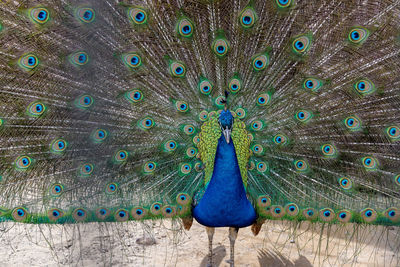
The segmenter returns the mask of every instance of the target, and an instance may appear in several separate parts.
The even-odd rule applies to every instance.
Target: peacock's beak
[[[230,142],[231,130],[227,127],[223,130],[223,134],[225,138],[226,143],[229,144]]]

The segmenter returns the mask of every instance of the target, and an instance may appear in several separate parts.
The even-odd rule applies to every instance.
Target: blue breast
[[[235,150],[232,139],[231,138],[229,144],[226,143],[222,134],[218,141],[213,174],[204,194],[198,205],[193,208],[193,217],[201,224],[210,227],[245,227],[253,224],[256,219],[256,213],[253,207],[247,198],[241,175]]]

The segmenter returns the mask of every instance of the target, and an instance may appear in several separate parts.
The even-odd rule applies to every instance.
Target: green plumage
[[[400,84],[399,3],[395,1],[249,1],[123,1],[105,1],[44,1],[2,1],[0,8],[0,219],[31,223],[60,223],[104,222],[168,218],[191,218],[191,209],[211,177],[219,130],[217,121],[213,130],[208,127],[226,104],[235,118],[235,127],[243,124],[243,129],[232,131],[241,137],[233,140],[247,193],[260,218],[342,224],[348,222],[399,226],[400,222]]]

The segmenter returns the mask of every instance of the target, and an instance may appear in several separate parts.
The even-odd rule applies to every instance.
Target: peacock
[[[256,236],[264,224],[277,220],[344,226],[351,224],[397,227],[400,222],[400,0],[328,0],[314,1],[292,0],[69,0],[51,0],[35,1],[15,0],[0,2],[0,220],[31,224],[61,225],[96,222],[109,223],[168,219],[179,220],[188,231],[194,220],[205,226],[209,242],[208,266],[213,266],[213,236],[216,227],[229,227],[230,265],[234,266],[234,245],[240,228],[249,226]]]

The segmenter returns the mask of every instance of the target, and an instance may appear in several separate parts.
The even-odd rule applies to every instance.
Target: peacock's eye
[[[95,13],[94,9],[87,7],[83,7],[78,9],[77,8],[76,14],[76,18],[77,16],[78,20],[84,23],[90,23],[94,21],[95,17]]]
[[[38,25],[42,25],[49,21],[50,17],[50,13],[48,9],[43,7],[37,7],[30,9],[29,15],[31,20],[32,21]]]
[[[137,7],[133,8],[131,8],[128,13],[129,19],[136,25],[141,25],[146,23],[147,21],[147,14],[145,10],[141,8]]]
[[[310,48],[311,46],[311,40],[310,36],[306,35],[301,35],[293,40],[292,47],[292,51],[296,54],[300,56],[304,55]]]
[[[369,35],[369,31],[366,29],[361,27],[357,27],[350,30],[348,38],[350,42],[354,44],[359,45],[366,41]]]
[[[241,13],[239,17],[239,21],[242,27],[246,29],[251,28],[254,24],[257,18],[257,17],[256,13],[254,9],[250,7],[246,7]]]
[[[266,53],[262,54],[260,54],[253,57],[252,59],[252,63],[254,70],[259,71],[264,70],[269,63],[269,55]]]
[[[190,38],[193,34],[193,23],[187,18],[183,18],[178,22],[177,29],[178,33],[183,37]]]
[[[180,62],[172,62],[169,67],[171,75],[174,77],[176,77],[180,78],[184,77],[186,72],[186,68],[184,64]]]
[[[212,47],[215,54],[219,57],[224,57],[228,52],[230,47],[228,41],[224,38],[221,38],[214,40]]]

